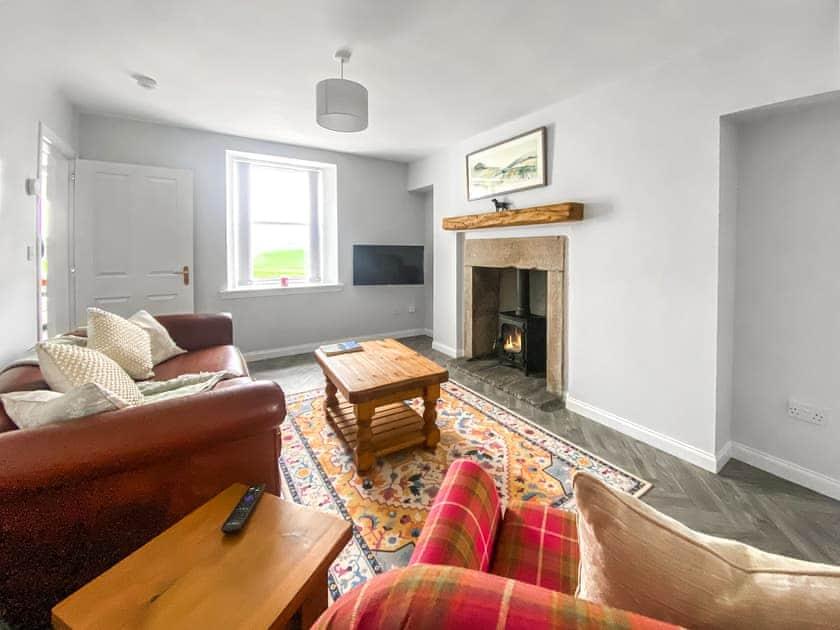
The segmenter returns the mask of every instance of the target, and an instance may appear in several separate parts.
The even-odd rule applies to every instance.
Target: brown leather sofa
[[[279,495],[279,426],[285,416],[284,392],[274,383],[252,381],[241,353],[232,345],[233,331],[230,315],[186,315],[158,316],[177,344],[189,352],[154,367],[156,381],[188,372],[228,370],[230,377],[220,382],[213,391],[28,430],[18,430],[0,406],[0,623],[26,628],[48,625],[52,606],[233,482],[265,483],[268,491]],[[20,366],[0,373],[0,393],[48,388],[37,366]]]

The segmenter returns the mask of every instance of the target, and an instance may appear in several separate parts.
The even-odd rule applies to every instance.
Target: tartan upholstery
[[[498,525],[501,519],[500,501],[493,479],[475,462],[462,459],[452,463],[442,483],[418,540],[409,564],[440,564],[484,571],[489,568]]]
[[[333,630],[402,629],[466,630],[472,628],[506,628],[510,630],[570,629],[607,630],[666,629],[674,626],[624,611],[604,607],[552,590],[486,573],[451,566],[418,565],[389,571],[357,587],[340,598],[317,620],[312,628]]]
[[[525,502],[515,502],[508,506],[503,519],[500,535],[493,554],[491,573],[574,595],[577,586],[579,555],[576,516],[572,513],[544,505]]]

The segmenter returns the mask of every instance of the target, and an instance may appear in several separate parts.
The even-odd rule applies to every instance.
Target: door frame
[[[67,195],[67,212],[68,284],[68,304],[71,322],[75,320],[74,314],[75,288],[74,278],[75,264],[75,250],[74,219],[75,205],[74,200],[75,194],[75,161],[77,157],[76,150],[42,121],[39,121],[38,131],[37,158],[37,172],[36,177],[39,184],[44,182],[45,166],[43,147],[45,142],[55,149],[69,162],[68,188]],[[42,279],[41,264],[41,253],[43,245],[41,238],[42,223],[41,200],[45,190],[39,190],[35,196],[35,254],[34,258],[36,277],[36,341],[40,341],[42,328],[41,303],[41,283]]]

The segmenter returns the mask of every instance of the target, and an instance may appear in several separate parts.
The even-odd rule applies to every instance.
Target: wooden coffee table
[[[327,607],[327,569],[351,537],[351,524],[342,519],[285,501],[273,495],[264,494],[241,533],[226,536],[219,529],[246,489],[246,485],[234,484],[53,608],[52,615],[53,626],[60,629],[145,628],[152,629],[193,628],[241,628],[254,629],[286,627],[291,621],[307,629]]]
[[[436,403],[440,395],[440,384],[448,380],[447,370],[393,339],[362,342],[363,351],[327,357],[320,349],[316,351],[315,356],[324,373],[326,381],[325,413],[327,418],[353,451],[358,472],[365,472],[374,465],[376,457],[421,444],[434,449],[440,440],[440,432],[436,425]],[[423,397],[424,409],[422,417],[409,407],[404,401],[418,397]]]

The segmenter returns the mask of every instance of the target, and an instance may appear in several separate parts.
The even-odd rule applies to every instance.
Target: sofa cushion
[[[224,371],[228,373],[227,378],[248,377],[248,371],[247,364],[236,346],[228,345],[226,346],[217,346],[195,350],[174,357],[154,367],[154,375],[153,380],[167,380],[183,374],[191,373]]]
[[[165,327],[159,323],[157,319],[144,310],[140,310],[129,318],[129,321],[146,331],[150,337],[152,361],[154,365],[161,363],[173,357],[187,352],[176,344]]]
[[[114,361],[105,355],[89,348],[64,344],[46,342],[36,345],[37,354],[42,373],[51,389],[58,392],[65,393],[85,383],[96,383],[129,405],[136,405],[142,403],[142,395],[131,377]]]
[[[149,333],[138,325],[117,315],[97,308],[92,307],[87,309],[88,316],[87,335],[87,347],[102,353],[114,361],[135,380],[147,379],[153,377],[151,341]]]
[[[18,392],[23,391],[43,390],[49,388],[38,366],[20,365],[5,370],[0,373],[0,393]],[[2,408],[0,408],[0,433],[19,429],[12,421]]]
[[[95,383],[86,383],[63,394],[50,390],[25,391],[0,394],[0,400],[6,413],[17,427],[24,429],[30,429],[53,423],[65,421],[105,412],[117,410],[126,407],[126,403]]]
[[[505,513],[499,538],[495,548],[491,573],[570,594],[574,593],[577,585],[578,560],[579,560],[576,519],[572,513],[531,502],[514,502],[509,505]]]
[[[703,535],[662,514],[633,497],[611,488],[592,475],[579,472],[572,478],[578,510],[578,530],[580,553],[578,597],[603,605],[621,608],[688,627],[717,628],[759,628],[766,630],[789,628],[839,628],[840,622],[840,568],[796,560],[764,552],[734,541]]]

